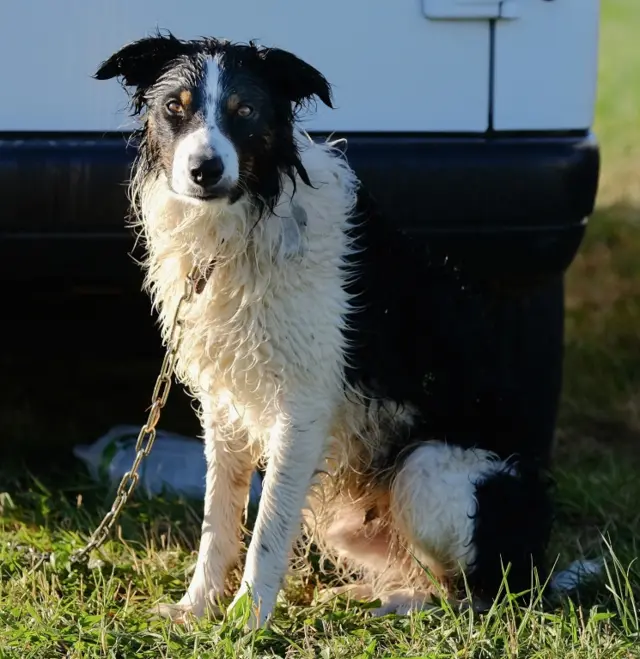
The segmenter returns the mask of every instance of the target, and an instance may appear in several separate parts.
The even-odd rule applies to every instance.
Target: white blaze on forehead
[[[194,123],[194,129],[185,134],[178,143],[174,155],[172,173],[172,188],[176,193],[188,195],[197,191],[198,187],[193,181],[190,173],[192,159],[220,156],[224,167],[224,171],[220,184],[224,186],[232,187],[237,183],[239,176],[239,161],[237,152],[232,142],[222,131],[218,121],[218,107],[221,96],[221,72],[219,64],[216,58],[210,58],[205,65],[204,86],[204,109],[205,125]]]
[[[217,104],[221,94],[221,68],[219,58],[216,56],[208,59],[205,64],[204,83],[205,88],[204,92],[205,110],[205,115],[208,123],[215,121]]]
[[[221,158],[224,164],[225,172],[223,177],[235,183],[239,175],[239,162],[236,150],[230,139],[223,133],[219,124],[220,110],[225,111],[220,106],[222,90],[220,61],[218,57],[212,57],[207,60],[205,68],[205,96],[204,111],[209,143],[213,149]]]

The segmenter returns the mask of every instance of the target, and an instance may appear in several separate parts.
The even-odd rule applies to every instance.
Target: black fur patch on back
[[[505,472],[494,475],[481,482],[476,488],[477,510],[472,541],[476,551],[475,563],[468,570],[467,580],[471,593],[489,601],[497,594],[503,581],[503,569],[508,569],[507,581],[511,594],[522,593],[536,587],[533,577],[532,567],[536,569],[539,583],[544,585],[547,575],[545,552],[550,536],[553,514],[550,498],[550,482],[537,473],[524,471],[523,475],[511,475]]]
[[[346,267],[350,277],[346,288],[353,297],[353,310],[349,316],[345,332],[349,347],[347,377],[349,385],[363,389],[371,396],[392,401],[400,406],[409,404],[420,413],[410,439],[441,440],[466,448],[478,447],[495,453],[504,460],[515,455],[522,460],[545,464],[550,450],[549,441],[520,427],[528,395],[527,384],[517,371],[514,355],[518,354],[518,327],[510,325],[510,316],[526,308],[528,300],[515,301],[483,289],[445,254],[436,251],[422,239],[404,234],[379,213],[371,196],[361,187],[352,234],[355,251]],[[402,431],[396,440],[400,452],[406,434]]]

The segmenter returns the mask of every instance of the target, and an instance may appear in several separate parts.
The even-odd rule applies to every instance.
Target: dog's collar
[[[204,271],[201,270],[198,277],[194,280],[194,289],[196,294],[200,294],[204,289],[208,281],[212,274],[215,267],[216,263],[215,259],[212,259],[209,264]]]

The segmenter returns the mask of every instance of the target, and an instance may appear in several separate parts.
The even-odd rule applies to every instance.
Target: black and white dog
[[[246,592],[254,603],[252,625],[263,625],[273,611],[303,521],[306,534],[334,564],[357,576],[357,597],[381,598],[383,612],[405,612],[427,605],[436,584],[452,597],[460,597],[466,587],[483,602],[496,595],[508,565],[511,592],[529,589],[533,565],[541,568],[552,515],[540,464],[546,464],[548,448],[528,445],[500,405],[493,415],[475,413],[480,394],[460,376],[474,363],[462,336],[473,336],[474,329],[455,327],[456,306],[465,294],[454,270],[430,261],[425,247],[415,244],[379,215],[335,143],[314,143],[297,125],[298,111],[315,98],[331,107],[331,87],[321,73],[289,52],[213,39],[182,41],[170,35],[157,35],[126,45],[100,66],[97,79],[118,78],[131,89],[132,113],[142,116],[139,153],[131,185],[134,212],[147,245],[147,283],[159,312],[165,339],[188,274],[195,265],[202,274],[200,292],[185,310],[184,335],[176,373],[200,401],[208,468],[204,520],[197,564],[189,589],[172,613],[202,615],[223,597],[227,573],[240,558],[242,517],[252,472],[259,461],[266,463],[264,488],[236,602]]]

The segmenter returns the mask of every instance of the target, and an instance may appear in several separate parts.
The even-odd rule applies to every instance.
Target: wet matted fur
[[[237,599],[248,592],[255,603],[252,624],[263,624],[271,614],[288,568],[292,546],[304,520],[308,534],[337,566],[359,577],[359,595],[383,600],[383,610],[403,612],[426,605],[436,584],[452,597],[458,595],[462,571],[473,594],[487,600],[497,593],[507,564],[513,590],[529,588],[532,563],[541,568],[551,517],[541,465],[547,463],[547,448],[528,445],[511,422],[508,400],[497,400],[491,414],[478,413],[478,401],[494,395],[490,376],[480,390],[462,377],[471,368],[490,370],[491,335],[478,309],[478,327],[456,327],[459,308],[476,304],[462,288],[457,271],[429,258],[425,247],[398,231],[376,208],[335,143],[315,143],[297,125],[298,112],[316,98],[331,107],[331,87],[320,72],[287,51],[210,39],[182,41],[169,34],[150,37],[125,46],[100,66],[97,79],[119,77],[132,94],[132,113],[141,115],[140,148],[131,185],[133,208],[146,245],[146,283],[156,306],[165,338],[187,275],[195,264],[208,279],[186,312],[176,374],[200,401],[207,465],[205,513],[197,565],[186,594],[170,612],[178,617],[186,611],[201,615],[220,601],[228,572],[239,557],[241,521],[252,471],[260,459],[266,463],[264,489]]]

